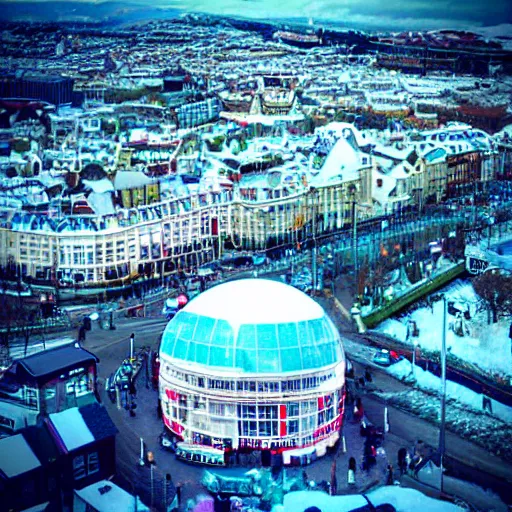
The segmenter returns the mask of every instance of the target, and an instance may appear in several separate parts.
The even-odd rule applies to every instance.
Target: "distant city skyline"
[[[312,18],[317,23],[341,23],[348,26],[366,26],[370,29],[387,27],[388,29],[405,30],[438,29],[444,28],[467,29],[512,24],[512,10],[509,0],[410,0],[406,2],[399,0],[367,0],[363,2],[358,0],[231,0],[156,0],[150,4],[151,8],[167,8],[187,12],[198,12],[219,15],[233,15],[251,18],[269,19],[282,18]],[[123,4],[127,7],[137,5],[148,5],[142,0],[126,0]],[[501,32],[512,36],[512,26],[501,26]],[[10,0],[18,5],[29,2],[29,0]],[[81,3],[87,0],[69,0],[66,4]],[[112,0],[106,0],[92,3],[122,3]],[[49,2],[53,0],[34,0],[38,3]]]

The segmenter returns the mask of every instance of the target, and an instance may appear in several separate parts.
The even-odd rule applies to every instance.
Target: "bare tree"
[[[491,323],[491,313],[492,315],[492,322],[496,323],[500,314],[504,315],[512,313],[512,277],[501,273],[499,269],[490,269],[474,279],[473,284],[475,291],[485,302],[488,310],[488,323]]]

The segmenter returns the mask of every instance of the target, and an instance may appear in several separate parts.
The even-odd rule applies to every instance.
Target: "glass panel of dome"
[[[223,320],[217,320],[213,333],[212,344],[218,346],[225,347],[226,345],[232,347],[233,345],[233,330],[231,326],[227,321]]]
[[[178,339],[174,347],[174,350],[173,357],[179,359],[186,359],[188,344],[187,342],[180,339]]]
[[[323,366],[322,362],[322,357],[317,347],[313,346],[302,346],[302,360],[304,369],[317,368],[315,367]]]
[[[179,318],[179,324],[178,337],[182,340],[191,341],[193,337],[198,318],[198,316],[194,314],[191,314],[183,311]]]
[[[303,369],[302,364],[301,354],[299,348],[288,348],[281,350],[281,364],[283,372],[288,372],[295,371]]]
[[[194,339],[200,342],[206,343],[210,340],[212,336],[212,332],[215,326],[215,319],[207,317],[201,316],[199,319],[194,335]]]
[[[236,351],[236,357],[235,366],[242,369],[247,372],[257,372],[256,363],[256,351],[254,350],[245,349],[238,347]]]
[[[196,343],[196,362],[202,364],[208,364],[209,350],[209,346],[205,344],[200,343]]]
[[[326,334],[323,326],[324,324],[323,319],[314,320],[308,321],[308,326],[310,330],[310,337],[313,343],[317,344],[319,343],[323,343],[324,339],[326,339]]]
[[[258,372],[262,373],[267,372],[279,372],[280,367],[279,362],[279,352],[276,350],[272,350],[264,349],[258,351]]]
[[[276,348],[277,344],[276,336],[277,336],[275,324],[262,324],[256,326],[258,346],[258,349],[271,349]]]
[[[172,356],[176,339],[178,328],[178,320],[169,323],[164,332],[163,341],[161,349],[162,352],[168,354]]]
[[[305,322],[298,322],[297,325],[298,336],[299,342],[299,346],[306,346],[310,345],[310,335],[309,330],[307,324],[307,322],[303,321]]]
[[[279,345],[281,348],[290,347],[296,347],[298,342],[297,339],[297,327],[295,323],[286,323],[282,324],[277,325],[279,341]]]
[[[193,342],[190,342],[188,345],[188,351],[186,356],[186,360],[190,362],[195,362],[196,360],[196,348],[197,344]]]
[[[237,341],[237,351],[241,347],[252,349],[256,349],[256,333],[254,325],[250,324],[251,325],[241,325],[239,331]]]
[[[210,349],[209,364],[213,366],[232,367],[233,365],[233,361],[232,352],[228,349],[221,347],[211,346]]]

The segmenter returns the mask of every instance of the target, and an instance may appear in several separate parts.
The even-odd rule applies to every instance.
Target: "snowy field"
[[[389,504],[393,505],[398,512],[415,512],[419,511],[438,512],[462,512],[464,509],[450,503],[437,500],[429,497],[416,490],[403,488],[395,486],[385,486],[368,493],[367,497],[374,506]],[[297,491],[285,494],[284,504],[275,506],[271,512],[297,512],[311,506],[316,506],[324,512],[348,512],[360,507],[368,507],[368,501],[361,495],[333,496],[313,491]]]
[[[457,336],[451,328],[456,320],[454,316],[447,314],[447,351],[461,359],[478,367],[482,370],[495,378],[503,378],[507,381],[512,381],[512,364],[511,343],[509,337],[510,318],[500,318],[497,324],[487,325],[487,313],[480,299],[474,291],[470,281],[457,280],[436,294],[444,293],[448,301],[452,301],[463,309],[469,308],[471,319],[464,321],[465,336]],[[443,320],[443,301],[434,302],[433,307],[422,307],[398,317],[391,318],[381,323],[375,330],[389,335],[403,342],[412,345],[416,341],[421,349],[439,351],[441,347]],[[415,321],[420,335],[416,338],[407,337],[407,325],[410,320]]]
[[[447,379],[446,386],[446,395],[448,399],[452,399],[478,412],[482,411],[482,394],[473,391],[464,386],[451,381]],[[415,387],[425,390],[437,393],[441,393],[441,379],[417,366],[414,369]],[[402,360],[388,368],[387,372],[401,380],[413,378],[412,365],[408,360]],[[512,408],[504,405],[492,399],[492,414],[504,421],[512,424]]]

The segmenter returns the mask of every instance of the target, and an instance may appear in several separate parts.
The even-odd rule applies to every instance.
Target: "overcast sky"
[[[512,23],[512,0],[152,0],[149,5],[176,8],[189,11],[263,18],[288,17],[312,17],[316,22],[321,19],[360,25],[395,27],[399,29],[406,27],[410,29],[431,28],[472,28],[480,26],[491,26]],[[146,4],[144,0],[127,0],[126,3]]]

